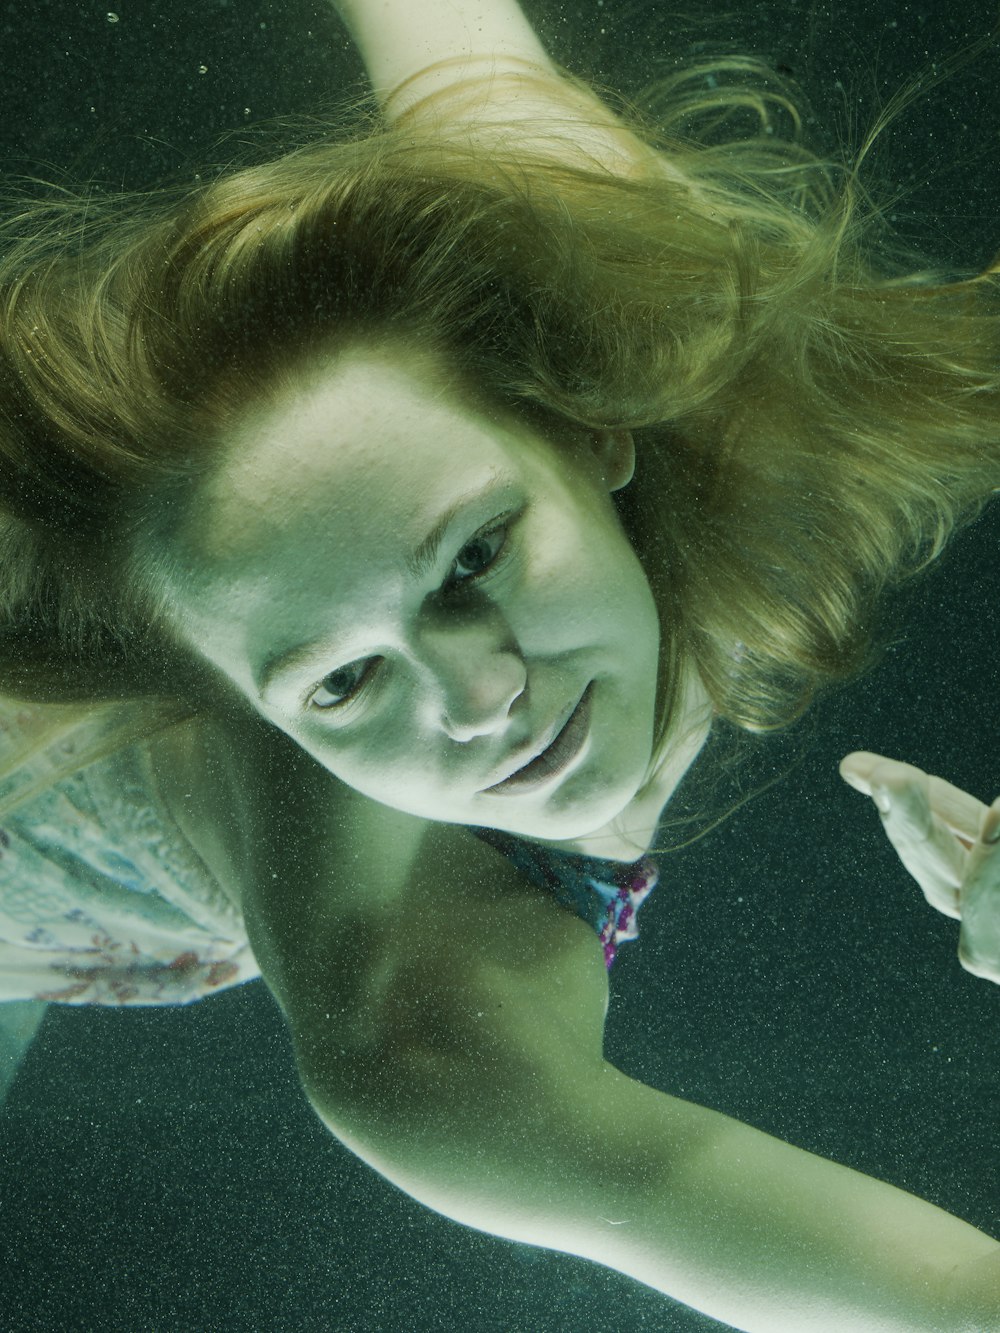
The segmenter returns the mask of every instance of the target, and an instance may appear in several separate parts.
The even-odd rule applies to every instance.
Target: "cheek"
[[[538,615],[553,617],[552,624],[580,629],[583,625],[607,624],[633,613],[644,576],[625,535],[609,525],[608,517],[602,513],[577,512],[570,515],[555,513],[530,544],[522,590]]]
[[[401,718],[383,731],[375,729],[347,743],[338,743],[327,737],[314,736],[303,745],[315,759],[346,785],[377,800],[412,788],[415,773],[419,773],[421,782],[425,783],[432,778],[433,770],[428,767],[426,747],[418,744],[408,721]]]
[[[602,627],[607,632],[637,640],[644,638],[650,627],[657,624],[655,605],[645,573],[626,537],[617,531],[595,531],[593,538],[581,544],[568,570],[567,587],[583,614],[588,616],[593,625]]]
[[[600,589],[613,588],[623,580],[629,548],[623,550],[616,534],[608,531],[606,516],[586,511],[566,513],[553,512],[546,523],[540,521],[539,528],[528,541],[527,582],[536,596],[548,593],[565,601],[596,600]]]

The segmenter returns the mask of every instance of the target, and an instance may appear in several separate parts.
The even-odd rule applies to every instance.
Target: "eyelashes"
[[[447,596],[459,592],[470,583],[477,583],[489,576],[495,575],[510,556],[510,543],[508,535],[512,522],[511,517],[506,517],[487,529],[481,531],[474,536],[461,548],[452,567],[453,570],[461,561],[462,554],[480,543],[486,542],[500,534],[504,535],[494,554],[487,558],[482,568],[457,581],[451,573],[441,592]]]
[[[478,532],[463,544],[453,562],[449,575],[440,588],[440,595],[450,601],[458,600],[465,588],[482,584],[499,573],[513,555],[513,546],[510,531],[524,510],[519,513],[506,514]],[[358,702],[370,689],[379,673],[378,668],[381,659],[371,658],[333,671],[309,688],[304,701],[306,706],[321,712],[338,711]],[[463,560],[463,555],[482,543],[486,543],[502,534],[503,539],[478,570],[458,578],[453,571],[461,564],[476,564],[475,558]],[[345,681],[345,689],[329,689],[329,683],[340,677]],[[338,696],[331,702],[319,702],[316,697],[324,692]],[[364,668],[354,678],[351,684],[351,677],[356,668]]]

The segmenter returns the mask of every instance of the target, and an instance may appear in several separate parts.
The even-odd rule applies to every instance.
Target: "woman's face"
[[[199,487],[172,548],[180,573],[172,582],[173,615],[183,639],[234,683],[261,712],[342,781],[378,802],[430,820],[490,826],[544,839],[571,839],[600,828],[627,806],[645,780],[652,744],[660,626],[649,584],[617,517],[610,492],[631,477],[632,443],[628,434],[580,434],[579,442],[551,442],[515,418],[478,408],[458,392],[438,363],[415,352],[355,348],[255,410],[225,440],[218,469]],[[495,789],[551,743],[568,718],[573,758],[547,777]]]

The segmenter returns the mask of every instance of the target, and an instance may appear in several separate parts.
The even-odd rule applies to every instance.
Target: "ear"
[[[603,430],[593,432],[591,438],[591,449],[600,467],[602,478],[611,492],[625,487],[631,480],[634,473],[635,459],[635,448],[632,433],[627,430]]]

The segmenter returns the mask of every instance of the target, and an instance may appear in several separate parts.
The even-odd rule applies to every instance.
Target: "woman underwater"
[[[988,274],[950,285],[878,273],[865,261],[858,180],[836,193],[807,160],[778,172],[759,147],[753,170],[681,140],[655,147],[550,61],[514,4],[477,7],[474,45],[456,28],[454,6],[346,3],[338,6],[367,63],[383,119],[161,201],[51,199],[12,210],[1,263],[0,460],[5,578],[0,676],[10,747],[3,896],[47,873],[50,907],[19,936],[5,911],[0,969],[5,997],[117,1004],[182,1003],[261,974],[283,1008],[307,1098],[335,1137],[414,1198],[471,1228],[596,1260],[742,1330],[978,1330],[1000,1317],[1000,1244],[931,1204],[627,1077],[602,1058],[608,968],[653,883],[660,814],[718,718],[755,730],[791,721],[825,683],[848,678],[867,661],[877,594],[929,560],[1000,484],[997,281]],[[858,754],[844,774],[887,806],[886,831],[933,901],[962,918],[964,962],[990,980],[1000,975],[988,815],[976,801],[903,765]],[[82,858],[86,820],[112,845],[86,851],[91,868],[127,858],[159,892],[51,880],[59,832]],[[607,1126],[627,1125],[632,1154],[607,1173]],[[65,755],[39,727],[53,705],[54,726],[76,751]],[[448,908],[428,914],[444,879]]]

